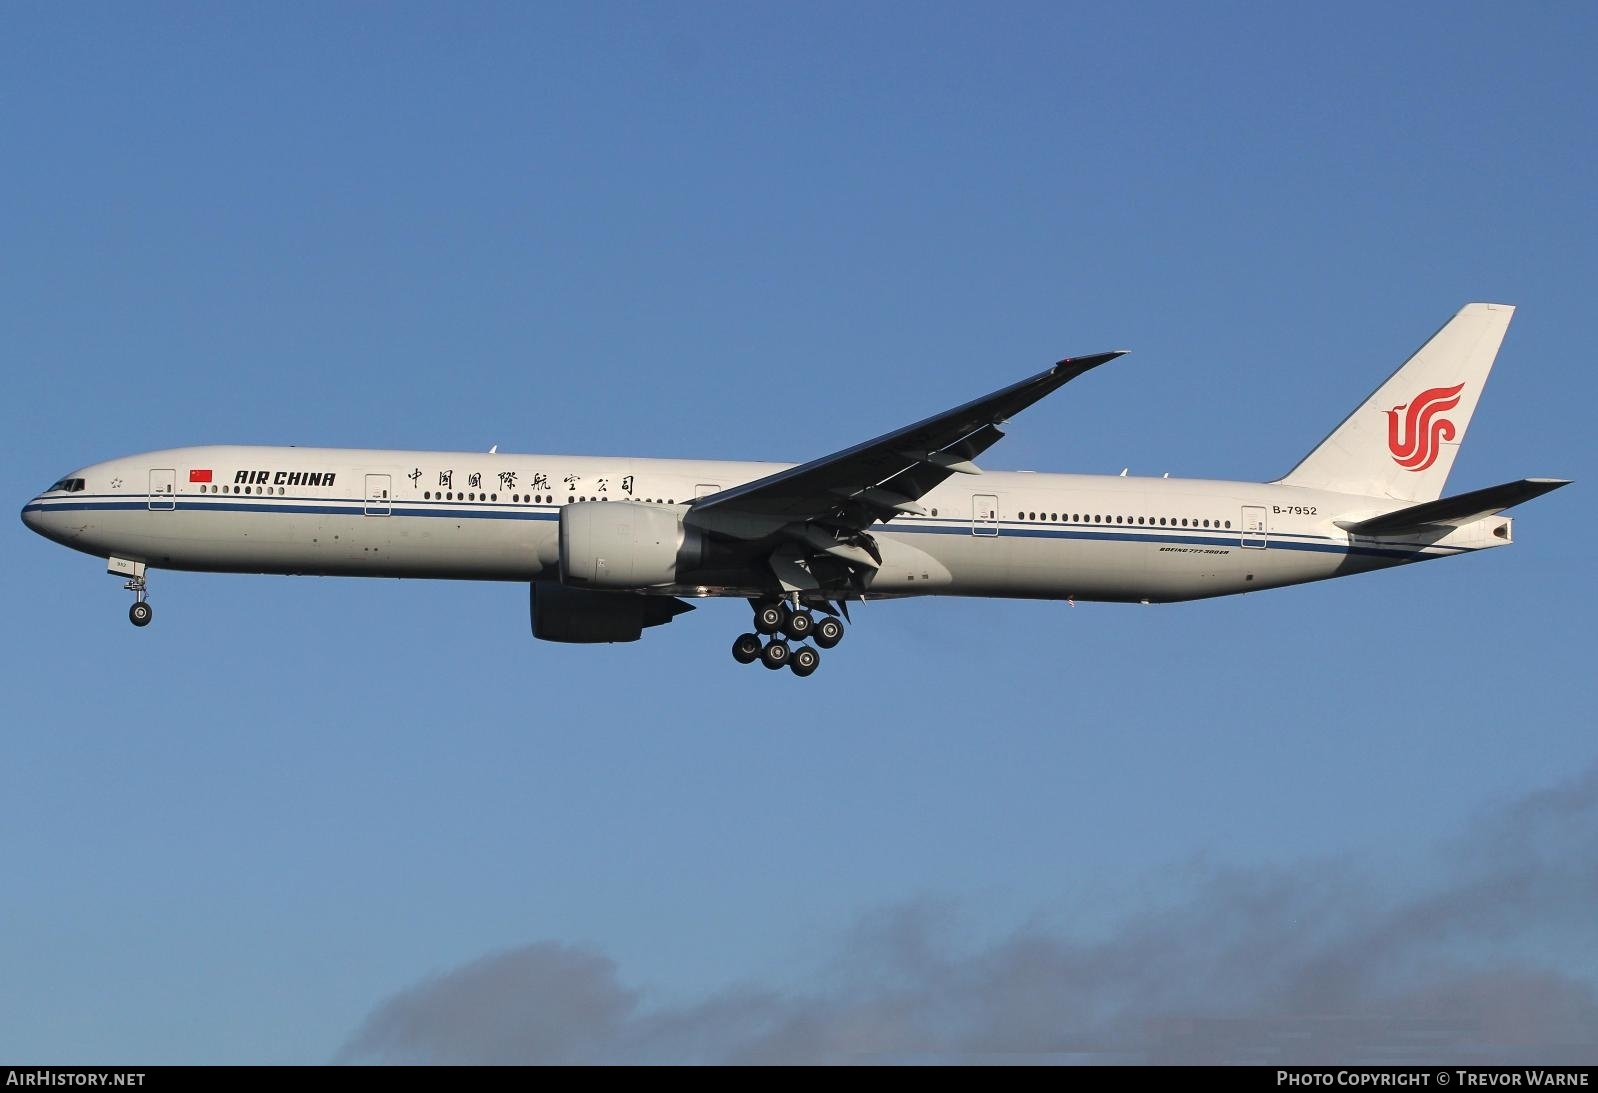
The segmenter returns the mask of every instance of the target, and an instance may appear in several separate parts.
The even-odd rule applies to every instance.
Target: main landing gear
[[[820,666],[820,653],[809,645],[790,646],[789,641],[802,642],[809,638],[822,649],[831,649],[843,639],[844,625],[831,615],[818,619],[807,609],[780,602],[767,601],[755,604],[754,625],[755,633],[744,633],[733,642],[732,655],[740,664],[751,664],[758,660],[767,668],[774,671],[787,667],[800,677],[810,676]]]

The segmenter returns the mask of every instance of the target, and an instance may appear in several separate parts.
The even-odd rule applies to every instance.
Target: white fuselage
[[[774,474],[787,464],[745,462],[278,447],[208,446],[159,451],[105,462],[76,471],[73,491],[47,491],[26,504],[22,519],[46,537],[92,555],[178,570],[518,581],[559,580],[558,526],[563,505],[593,501],[684,506],[694,499]],[[1202,598],[1299,583],[1508,544],[1509,518],[1493,516],[1424,540],[1359,540],[1337,526],[1401,508],[1400,502],[1274,484],[1013,472],[955,475],[920,500],[928,515],[901,516],[874,530],[884,558],[868,592],[873,597],[924,594],[1156,602]],[[729,565],[645,591],[677,595],[758,595],[770,592],[769,570]]]

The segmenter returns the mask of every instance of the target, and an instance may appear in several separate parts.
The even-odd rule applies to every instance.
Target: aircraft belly
[[[1336,539],[1305,537],[1271,543],[1267,549],[1244,548],[1237,539],[1196,537],[1184,543],[1123,537],[1004,531],[993,536],[928,531],[898,535],[938,560],[950,575],[946,587],[926,589],[955,595],[1165,602],[1213,597],[1313,581],[1386,567],[1396,559],[1348,553]],[[876,589],[897,594],[920,590],[895,586]]]
[[[140,560],[158,568],[200,571],[504,580],[530,580],[541,572],[540,541],[554,536],[554,522],[367,516],[359,513],[219,512],[177,510],[104,512],[70,544],[87,553]]]
[[[974,535],[967,532],[905,536],[945,566],[952,576],[947,592],[976,596],[1043,598],[1139,599],[1147,564],[1147,553],[1126,543],[1060,536],[1005,533],[996,536]]]
[[[1169,602],[1213,597],[1307,583],[1386,567],[1396,563],[1394,558],[1351,554],[1333,539],[1307,540],[1278,539],[1264,548],[1245,548],[1233,545],[1223,554],[1163,549],[1151,567],[1148,600]]]
[[[1159,602],[1204,598],[1247,591],[1267,572],[1274,572],[1282,560],[1277,552],[1243,548],[1237,539],[1229,540],[1215,539],[1181,544],[1151,542],[1141,545],[1149,559],[1143,598]]]

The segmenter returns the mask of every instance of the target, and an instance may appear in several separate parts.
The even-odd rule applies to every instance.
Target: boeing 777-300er
[[[1443,498],[1444,486],[1513,313],[1511,306],[1473,302],[1459,312],[1288,474],[1269,483],[982,471],[975,464],[1016,414],[1120,351],[1074,358],[982,398],[805,464],[282,447],[200,446],[128,456],[74,470],[25,505],[22,521],[51,540],[101,558],[135,595],[129,617],[141,628],[152,619],[145,588],[149,569],[528,582],[533,635],[544,640],[587,643],[632,641],[708,597],[746,597],[754,608],[753,631],[736,638],[734,658],[807,676],[842,638],[849,600],[940,595],[1154,603],[1252,592],[1499,547],[1512,542],[1511,521],[1500,512],[1567,483],[1534,477]]]

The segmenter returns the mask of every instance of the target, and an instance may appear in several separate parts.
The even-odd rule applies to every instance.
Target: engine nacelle
[[[599,592],[565,587],[555,581],[534,581],[530,586],[530,607],[532,631],[537,639],[567,643],[631,642],[639,639],[643,628],[668,623],[677,615],[693,609],[692,605],[675,598],[623,592]]]
[[[705,547],[700,531],[683,526],[683,508],[632,502],[585,502],[563,506],[560,512],[559,544],[561,582],[574,587],[601,589],[642,589],[678,583],[679,574],[700,564]]]

